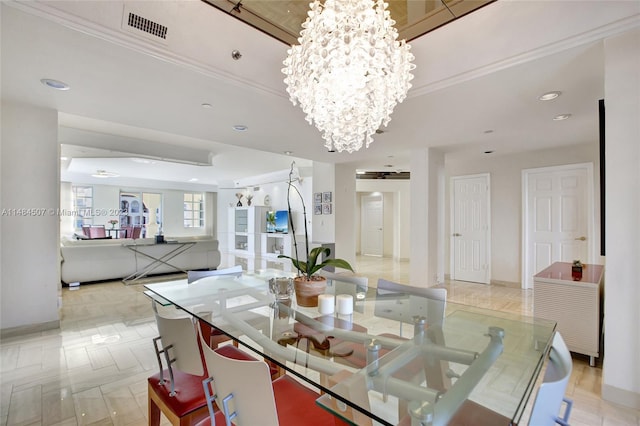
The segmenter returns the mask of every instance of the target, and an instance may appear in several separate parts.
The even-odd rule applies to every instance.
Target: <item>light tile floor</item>
[[[77,290],[62,289],[61,329],[2,339],[0,343],[0,425],[147,425],[146,378],[156,370],[157,366],[151,340],[157,333],[149,299],[142,294],[143,285],[124,286],[120,281],[106,283],[83,285]],[[601,363],[593,368],[588,366],[588,358],[574,354],[574,369],[567,393],[574,401],[574,410],[571,416],[571,425],[640,425],[640,410],[631,410],[608,403],[600,399]],[[531,315],[532,295],[515,287],[455,282],[445,284],[449,291],[449,300],[499,310]],[[380,277],[399,282],[408,282],[408,263],[379,258],[361,257],[357,260],[356,268],[360,274],[368,276],[372,284]]]

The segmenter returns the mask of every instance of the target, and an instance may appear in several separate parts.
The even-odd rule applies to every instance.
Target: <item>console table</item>
[[[534,286],[534,317],[553,320],[557,322],[557,328],[562,334],[570,351],[590,356],[590,365],[595,366],[595,357],[599,357],[602,314],[603,265],[584,264],[581,280],[573,280],[572,275],[572,264],[567,262],[557,262],[533,276]]]
[[[187,271],[175,265],[170,263],[170,260],[186,251],[196,244],[195,242],[170,242],[159,244],[154,243],[142,244],[128,244],[124,245],[126,248],[151,260],[151,262],[138,269],[136,261],[136,272],[124,278],[122,281],[126,284],[136,281],[144,277],[157,268],[164,265],[174,269],[178,272],[182,272],[186,273]],[[149,250],[150,247],[164,247],[168,248],[160,254],[156,254]]]

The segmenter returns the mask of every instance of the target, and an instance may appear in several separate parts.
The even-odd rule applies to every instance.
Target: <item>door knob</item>
[[[458,233],[454,233],[453,236],[456,237],[462,236],[462,234]]]
[[[586,237],[582,236],[578,238],[575,238],[575,240],[584,241],[586,241]]]

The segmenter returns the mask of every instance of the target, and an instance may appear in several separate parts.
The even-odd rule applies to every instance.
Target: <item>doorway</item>
[[[593,163],[568,165],[523,170],[523,249],[522,288],[533,288],[533,275],[557,261],[568,262],[578,259],[585,263],[593,262],[595,245],[593,239],[594,208],[593,193]]]
[[[162,225],[162,194],[156,193],[136,192],[120,191],[120,206],[121,210],[120,221],[120,227],[131,226],[137,226],[141,227],[140,238],[146,238],[157,235]]]
[[[476,175],[460,176],[451,178],[451,206],[450,268],[452,280],[466,281],[489,284],[491,277],[490,185],[490,174],[478,174]]]
[[[361,251],[362,255],[383,257],[383,246],[384,242],[383,237],[384,232],[383,211],[383,196],[381,195],[366,195],[362,197],[361,212]]]

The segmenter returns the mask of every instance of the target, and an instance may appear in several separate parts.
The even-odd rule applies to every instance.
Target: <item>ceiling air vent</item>
[[[144,32],[160,38],[166,41],[167,31],[167,27],[165,26],[130,12],[128,16],[127,26],[132,27]]]
[[[357,179],[376,179],[399,180],[405,180],[410,179],[410,172],[400,171],[388,172],[384,172],[368,171],[364,173],[358,173],[356,176]]]

